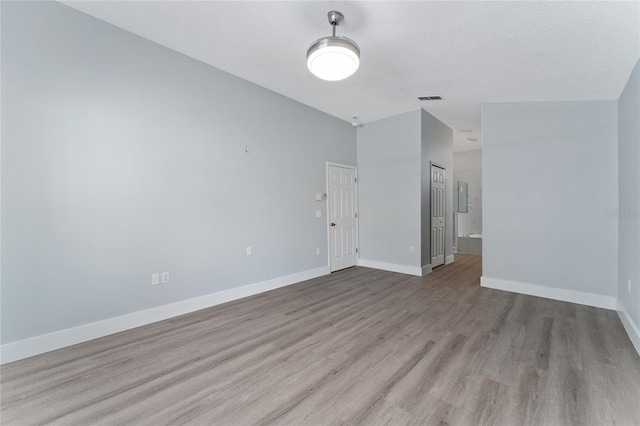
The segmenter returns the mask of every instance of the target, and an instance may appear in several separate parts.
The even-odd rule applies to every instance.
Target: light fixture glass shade
[[[336,81],[344,79],[355,73],[359,66],[359,57],[360,51],[358,45],[353,41],[345,37],[338,37],[332,36],[319,39],[310,46],[307,53],[307,65],[309,70],[316,76],[321,79],[329,81]]]

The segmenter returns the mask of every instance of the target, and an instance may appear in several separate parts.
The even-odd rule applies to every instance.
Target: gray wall
[[[451,256],[453,252],[453,244],[452,240],[453,230],[453,132],[450,128],[426,111],[421,109],[421,129],[422,165],[421,206],[422,210],[421,221],[422,238],[421,245],[421,266],[430,265],[431,261],[431,173],[431,162],[435,163],[446,168],[445,195],[446,210],[445,225],[445,257]]]
[[[640,62],[635,65],[628,82],[618,102],[619,172],[619,210],[620,214],[618,234],[619,242],[618,296],[636,326],[640,326],[640,155]],[[628,291],[628,282],[631,278],[631,292]]]
[[[488,104],[483,107],[483,276],[611,296],[617,296],[618,220],[605,213],[618,207],[618,196],[617,101],[595,102],[529,103]]]
[[[420,267],[421,209],[421,116],[420,109],[367,124],[357,129],[360,219],[359,226],[360,258],[369,260]],[[414,246],[414,253],[409,252],[409,246]]]
[[[453,205],[454,213],[458,211],[458,181],[462,181],[468,184],[468,213],[458,213],[458,235],[465,235],[471,233],[478,234],[482,234],[482,150],[459,152],[454,154],[453,165],[454,171],[453,194]]]
[[[424,110],[420,109],[366,124],[358,129],[357,141],[358,151],[360,221],[360,258],[368,260],[418,267],[430,264],[430,166],[432,161],[445,167],[449,173],[446,185],[447,218],[446,227],[447,236],[445,251],[447,256],[452,254],[452,235],[453,223],[451,219],[452,194],[453,134],[451,129]],[[414,252],[410,253],[410,247],[414,247]]]
[[[356,164],[356,134],[351,125],[56,3],[2,2],[2,242],[1,332],[4,343],[318,267],[327,264],[326,220],[315,218],[316,209],[325,209],[325,203],[315,201],[315,193],[325,191],[325,161]],[[150,286],[150,273],[170,271],[170,285]],[[245,256],[246,245],[253,246],[253,256]]]

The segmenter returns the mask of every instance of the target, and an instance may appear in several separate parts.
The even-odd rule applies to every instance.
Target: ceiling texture
[[[440,2],[360,1],[327,2],[321,1],[63,1],[66,5],[341,119],[349,121],[355,116],[365,125],[369,122],[422,107],[454,129],[454,151],[481,149],[481,103],[505,102],[611,100],[618,98],[640,53],[640,1],[625,2],[445,1]],[[340,82],[327,82],[316,78],[306,69],[306,50],[313,41],[331,33],[326,15],[329,10],[340,10],[346,18],[337,29],[337,35],[349,37],[359,44],[361,51],[361,68],[352,76]],[[417,96],[443,96],[441,101],[418,101]]]

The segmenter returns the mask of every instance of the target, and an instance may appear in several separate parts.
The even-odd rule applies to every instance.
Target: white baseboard
[[[631,341],[640,356],[640,327],[636,324],[633,321],[626,310],[626,309],[619,299],[617,299],[617,309],[618,314]]]
[[[431,264],[427,264],[429,265],[426,265],[421,268],[422,270],[422,276],[424,276],[429,274],[432,272],[432,268]]]
[[[422,276],[423,275],[421,267],[414,267],[410,266],[377,261],[362,259],[358,259],[358,265],[360,266],[400,273],[418,276]]]
[[[454,262],[454,255],[450,255],[445,258],[445,265],[446,265],[450,264]]]
[[[58,331],[6,344],[0,346],[0,364],[11,362],[94,339],[199,310],[264,292],[321,276],[330,274],[329,266],[322,267],[264,281],[222,291],[137,312]]]
[[[617,308],[616,297],[590,293],[531,284],[482,276],[481,279],[481,286],[483,287],[513,292],[574,303],[607,309],[614,310]]]

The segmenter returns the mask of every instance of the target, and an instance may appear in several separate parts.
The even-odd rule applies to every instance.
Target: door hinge
[[[358,218],[358,214],[356,211],[355,216],[355,218]]]
[[[355,181],[356,184],[358,182],[358,178],[356,176]]]
[[[358,253],[358,248],[357,249],[356,247],[355,252]]]

